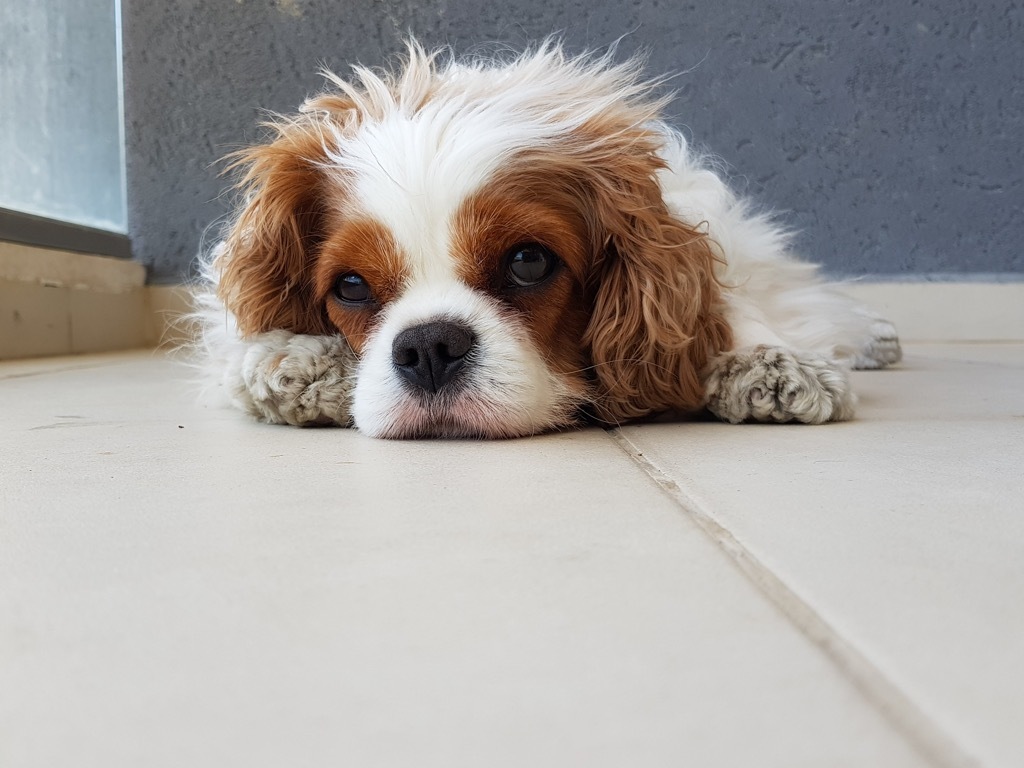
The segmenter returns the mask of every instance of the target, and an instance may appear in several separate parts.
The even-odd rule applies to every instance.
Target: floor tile
[[[1024,763],[1024,580],[1024,345],[912,346],[900,370],[854,374],[862,401],[857,422],[819,427],[699,424],[630,426],[621,433],[656,468],[685,490],[693,500],[840,635],[862,651],[882,674],[905,692],[935,724],[984,765],[1013,767]]]
[[[198,407],[187,386],[187,370],[162,358],[143,355],[96,358],[101,364],[5,378],[0,365],[0,759],[5,768],[52,766],[484,765],[915,766],[925,764],[893,727],[635,463],[600,429],[508,442],[378,442],[346,430],[304,430],[255,424],[232,412]]]

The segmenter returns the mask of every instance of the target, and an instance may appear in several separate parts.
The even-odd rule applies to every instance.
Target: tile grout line
[[[849,642],[805,600],[778,576],[716,519],[701,501],[685,490],[650,459],[617,428],[607,431],[610,437],[633,462],[700,527],[767,599],[771,602],[817,647],[831,660],[862,695],[926,758],[941,768],[976,768],[982,764],[958,743],[856,647]]]
[[[0,381],[20,379],[59,373],[94,370],[132,363],[136,360],[115,360],[91,362],[73,363],[58,367],[46,368],[38,370],[32,370],[19,373],[3,373],[2,368],[2,363],[15,363],[15,364],[47,359],[46,357],[5,360],[0,360]],[[116,351],[109,353],[86,353],[81,357],[92,357],[106,354],[132,356],[138,352],[151,352],[158,351],[154,348],[141,348],[137,350]]]

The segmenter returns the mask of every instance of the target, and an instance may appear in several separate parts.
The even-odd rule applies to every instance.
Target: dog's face
[[[352,413],[360,429],[372,435],[399,436],[483,434],[490,436],[519,435],[570,423],[590,391],[581,341],[587,326],[585,289],[596,249],[578,203],[537,186],[529,193],[512,180],[491,179],[470,193],[447,196],[440,178],[426,189],[400,173],[406,165],[397,162],[389,172],[362,177],[322,245],[314,272],[315,298],[361,358]]]
[[[309,100],[300,115],[276,124],[273,141],[242,153],[246,202],[228,237],[221,265],[221,295],[246,334],[281,328],[298,333],[343,334],[360,358],[352,410],[358,429],[377,437],[518,436],[574,424],[583,409],[611,423],[663,410],[688,410],[700,406],[699,372],[707,358],[725,344],[728,331],[719,311],[711,248],[703,235],[667,212],[658,187],[660,129],[651,126],[658,105],[645,99],[632,67],[565,62],[555,50],[544,49],[501,68],[440,67],[414,48],[401,75],[384,78],[361,70],[359,88],[332,77],[340,92]]]

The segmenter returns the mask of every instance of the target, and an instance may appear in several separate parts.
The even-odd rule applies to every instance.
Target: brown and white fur
[[[331,89],[306,101],[297,115],[275,119],[268,142],[235,155],[243,201],[224,238],[205,260],[201,344],[213,375],[237,406],[271,423],[353,425],[370,436],[396,438],[443,436],[512,437],[574,426],[586,417],[608,425],[662,413],[685,414],[706,410],[725,421],[822,422],[850,419],[855,410],[848,369],[885,366],[901,356],[894,329],[820,279],[816,268],[793,257],[785,233],[733,193],[708,162],[659,117],[664,104],[633,62],[616,64],[608,57],[568,57],[555,42],[506,61],[453,59],[412,45],[398,72],[378,72],[356,67],[350,81],[326,72]]]

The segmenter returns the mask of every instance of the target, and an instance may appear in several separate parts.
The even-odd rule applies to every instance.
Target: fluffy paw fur
[[[295,335],[281,330],[262,335],[252,342],[246,351],[241,368],[241,378],[235,383],[233,397],[251,414],[262,421],[302,426],[351,425],[350,407],[356,359],[349,346],[341,337]]]
[[[799,422],[813,424],[850,419],[853,415],[855,402],[845,369],[835,362],[813,354],[798,352],[780,347],[758,346],[723,354],[712,362],[706,380],[706,408],[719,418],[734,424],[746,421],[769,422]]]
[[[880,369],[899,362],[902,358],[902,352],[896,329],[893,324],[885,320],[879,319],[871,323],[871,338],[854,358],[854,368],[859,369]]]

